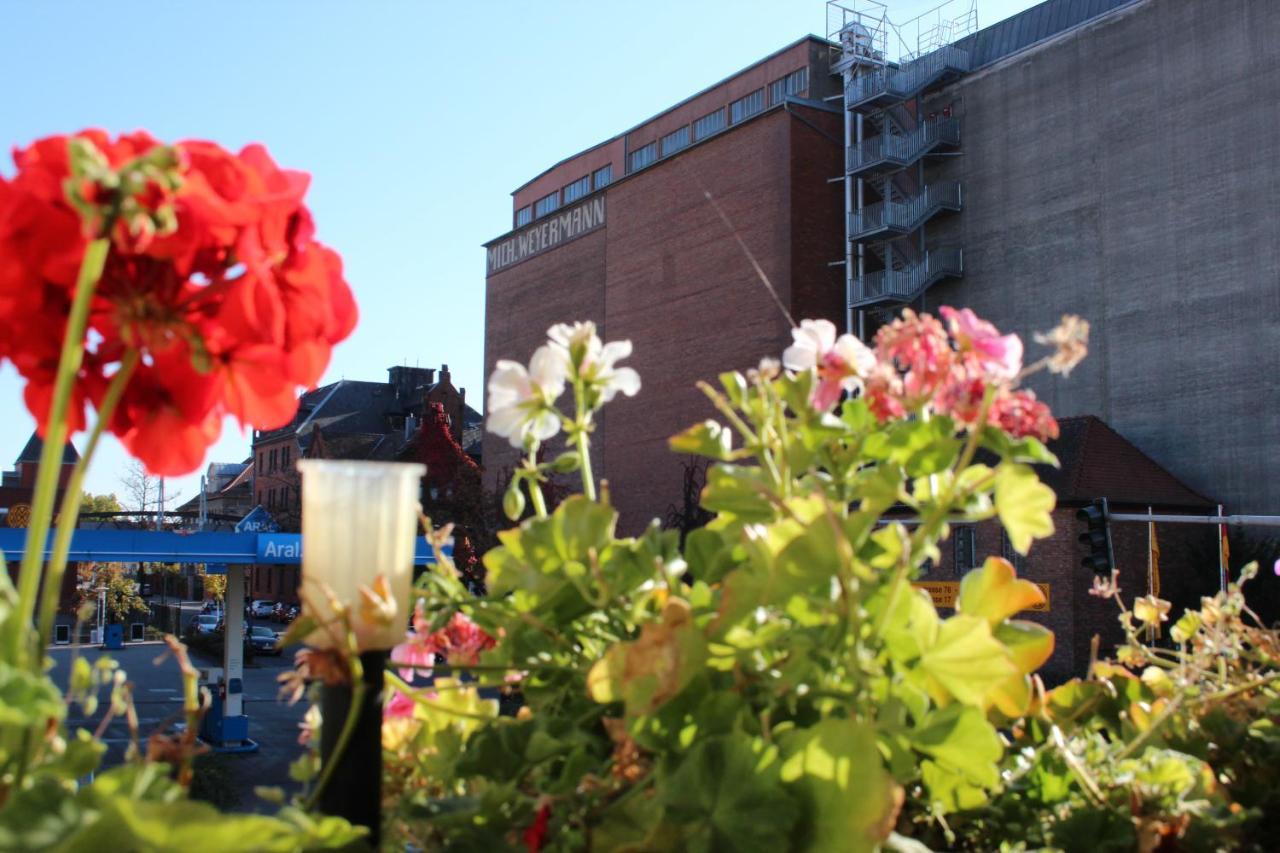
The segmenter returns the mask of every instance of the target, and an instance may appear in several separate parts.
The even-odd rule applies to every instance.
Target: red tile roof
[[[1113,504],[1128,504],[1142,507],[1207,509],[1216,507],[1216,502],[1190,488],[1100,419],[1092,415],[1059,419],[1061,436],[1047,445],[1058,456],[1062,467],[1036,466],[1041,479],[1054,490],[1060,503],[1083,503],[1103,496]]]

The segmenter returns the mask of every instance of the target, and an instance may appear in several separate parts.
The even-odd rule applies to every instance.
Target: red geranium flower
[[[166,147],[142,131],[113,138],[98,129],[74,135],[47,137],[13,153],[18,173],[10,180],[0,179],[0,358],[9,358],[28,383],[23,395],[43,435],[74,286],[89,241],[103,236],[111,240],[107,260],[91,306],[84,365],[77,378],[67,423],[72,432],[84,427],[86,406],[97,406],[126,353],[135,351],[141,363],[108,427],[154,474],[177,475],[197,468],[228,414],[245,426],[267,429],[286,423],[295,411],[297,390],[316,384],[327,366],[332,346],[349,336],[358,315],[337,254],[316,241],[313,220],[302,201],[310,179],[305,173],[280,168],[261,145],[251,145],[236,155],[209,141],[192,141]]]

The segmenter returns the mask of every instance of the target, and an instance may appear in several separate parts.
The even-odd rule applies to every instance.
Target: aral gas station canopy
[[[73,562],[106,562],[203,563],[216,573],[216,566],[257,564],[301,564],[303,548],[301,534],[281,533],[181,532],[137,530],[80,530],[73,532],[69,560]],[[6,560],[12,561],[25,551],[27,530],[23,529],[0,529],[0,548]],[[435,564],[434,553],[424,537],[419,537],[416,544],[414,565]],[[52,553],[53,533],[46,542],[45,557]],[[450,553],[451,547],[446,545],[445,552]]]

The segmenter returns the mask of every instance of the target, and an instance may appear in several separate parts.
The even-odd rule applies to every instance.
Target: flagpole
[[[1218,535],[1218,555],[1219,569],[1220,591],[1225,592],[1227,587],[1227,570],[1224,559],[1223,542],[1224,529],[1225,525],[1221,524],[1217,525]],[[1217,508],[1219,518],[1223,513],[1223,504],[1218,504]]]
[[[1156,597],[1154,559],[1154,520],[1150,520],[1148,526],[1148,596]],[[1157,629],[1155,625],[1147,625],[1147,639],[1149,643],[1154,641]],[[1148,516],[1153,519],[1154,515],[1152,506],[1148,506]]]

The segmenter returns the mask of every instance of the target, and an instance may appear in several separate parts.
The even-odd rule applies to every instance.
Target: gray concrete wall
[[[1081,314],[1093,324],[1092,353],[1068,380],[1040,376],[1032,385],[1059,415],[1097,414],[1192,487],[1242,513],[1280,513],[1280,1],[1274,0],[1146,0],[970,75],[939,93],[929,104],[953,102],[964,117],[961,155],[931,160],[929,175],[963,178],[965,210],[928,227],[930,245],[958,242],[965,248],[966,276],[929,291],[926,307],[966,304],[1004,329],[1023,333],[1050,328],[1065,311]]]

